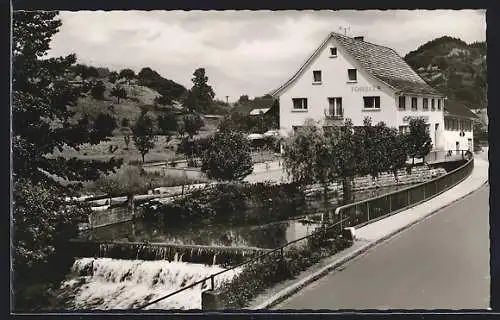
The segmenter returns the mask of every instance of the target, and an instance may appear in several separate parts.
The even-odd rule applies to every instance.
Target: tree
[[[286,171],[293,181],[305,185],[315,183],[319,183],[324,187],[325,197],[326,197],[328,183],[338,180],[342,180],[344,201],[347,202],[351,200],[352,179],[361,171],[360,160],[362,155],[361,151],[363,144],[363,135],[360,135],[354,128],[350,119],[346,119],[344,125],[339,127],[333,127],[326,132],[322,129],[318,128],[314,122],[310,120],[306,121],[304,126],[298,129],[296,133],[284,141],[283,163]]]
[[[119,76],[117,72],[115,71],[113,71],[109,73],[108,78],[109,82],[114,83],[118,80]]]
[[[186,105],[188,106],[189,110],[194,110],[204,112],[212,105],[215,94],[212,87],[208,83],[208,78],[206,75],[204,68],[197,68],[193,74],[193,78],[192,79],[193,85],[188,96]]]
[[[128,150],[130,141],[130,137],[127,133],[127,135],[124,135],[124,141],[126,146],[125,150]]]
[[[394,128],[391,132],[391,137],[387,137],[388,145],[387,147],[390,152],[390,162],[389,169],[394,175],[397,182],[398,180],[398,170],[405,168],[407,164],[406,162],[408,157],[407,137],[406,134],[400,133]]]
[[[249,98],[248,95],[241,95],[238,101],[240,103],[244,103],[249,102]]]
[[[14,232],[13,236],[14,254],[13,260],[14,268],[15,309],[30,309],[43,302],[48,293],[45,288],[37,291],[36,298],[29,288],[36,283],[56,283],[63,279],[73,261],[73,256],[68,256],[67,239],[76,236],[77,224],[86,218],[91,209],[85,206],[77,207],[69,205],[64,201],[64,196],[74,195],[81,183],[68,184],[68,180],[78,182],[97,179],[100,174],[112,171],[122,163],[114,159],[107,161],[90,161],[52,156],[54,149],[72,148],[76,150],[84,143],[97,144],[109,137],[109,133],[95,125],[88,116],[81,116],[72,108],[81,94],[80,88],[72,85],[65,76],[74,66],[76,59],[74,54],[65,57],[45,58],[52,37],[61,25],[61,21],[56,19],[58,12],[26,11],[14,11],[13,17],[12,96],[12,146],[14,201],[13,214]]]
[[[170,113],[168,113],[161,115],[158,119],[158,126],[160,130],[163,135],[167,136],[167,144],[170,139],[174,132],[176,132],[178,127],[177,120],[174,114]]]
[[[92,97],[97,100],[104,100],[104,93],[106,88],[105,87],[103,82],[99,80],[92,86],[91,93]]]
[[[204,125],[203,119],[197,114],[187,114],[183,116],[183,118],[184,128],[190,139],[192,139],[199,131]]]
[[[106,133],[106,134],[111,136],[113,131],[117,128],[116,120],[109,114],[99,113],[94,122],[94,125],[95,129]]]
[[[205,149],[202,154],[202,165],[201,170],[206,173],[208,177],[218,180],[235,181],[241,181],[254,170],[250,150],[250,143],[244,134],[227,130],[217,132],[209,137],[205,145]]]
[[[143,164],[145,160],[145,156],[155,145],[156,138],[155,129],[155,124],[153,120],[146,112],[142,112],[132,129],[134,143],[142,156],[142,160]]]
[[[335,146],[334,132],[326,133],[311,120],[307,120],[293,135],[286,140],[284,144],[283,163],[286,173],[294,182],[304,186],[318,183],[323,187],[325,210],[328,206],[328,185],[338,177],[337,167],[333,165],[337,150]]]
[[[407,138],[408,155],[412,158],[412,164],[414,164],[415,158],[423,158],[429,153],[432,148],[432,140],[428,131],[427,126],[424,119],[418,118],[414,118],[410,120],[409,127],[409,132]]]
[[[129,69],[124,69],[120,71],[119,76],[121,78],[125,78],[130,84],[130,80],[137,78],[136,77],[135,72],[133,70]]]
[[[130,123],[129,119],[127,118],[123,118],[121,122],[121,126],[124,127],[129,127]]]
[[[359,150],[363,153],[359,157],[358,167],[359,174],[370,175],[374,179],[378,178],[380,172],[390,171],[392,158],[391,158],[393,143],[392,139],[394,138],[394,131],[386,126],[385,123],[381,122],[374,126],[371,124],[371,118],[367,117],[363,121],[363,126],[355,128],[355,131],[360,144],[363,147]]]
[[[127,98],[127,93],[125,89],[123,87],[119,86],[114,86],[111,92],[111,96],[113,96],[117,98],[117,102],[119,105],[120,101],[120,98],[125,99]]]

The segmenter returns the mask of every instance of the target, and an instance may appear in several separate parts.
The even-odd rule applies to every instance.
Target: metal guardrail
[[[326,235],[327,232],[333,230],[337,232],[333,236],[339,236],[346,227],[355,226],[359,226],[366,223],[403,210],[436,196],[454,186],[467,177],[472,171],[474,164],[473,157],[463,165],[447,174],[426,182],[387,194],[368,199],[336,208],[334,216],[339,217],[339,221],[333,224],[326,226],[321,226],[308,235],[290,242],[280,247],[271,250],[241,263],[230,268],[213,274],[175,291],[169,294],[154,300],[138,308],[143,309],[172,296],[210,280],[212,290],[215,290],[215,277],[263,258],[279,252],[281,259],[284,259],[284,249],[303,240],[309,239],[322,233]]]
[[[335,223],[328,226],[320,227],[315,230],[310,234],[290,242],[284,245],[274,249],[268,251],[262,254],[236,265],[230,268],[220,271],[177,290],[165,296],[161,297],[146,304],[137,309],[143,309],[156,303],[166,299],[181,292],[199,285],[204,283],[208,280],[210,280],[211,286],[211,290],[215,290],[215,277],[235,269],[259,260],[265,257],[275,254],[279,253],[282,260],[284,259],[284,252],[286,248],[301,241],[311,238],[318,235],[322,233],[326,235],[327,232],[333,230],[338,232],[334,235],[338,235],[341,234],[343,229],[340,226],[350,218],[345,218],[344,221],[339,221]],[[338,228],[338,230],[334,229]]]
[[[469,153],[472,157],[472,154],[470,150],[434,150],[436,151],[431,151],[428,155],[424,157],[424,162],[428,163],[445,162],[455,161],[460,160],[467,159]]]
[[[373,221],[412,207],[420,203],[436,196],[456,185],[470,175],[474,166],[474,160],[471,153],[466,150],[454,151],[456,153],[461,155],[461,160],[468,160],[465,164],[455,169],[444,175],[428,181],[396,191],[383,195],[338,207],[335,211],[335,215],[340,217],[341,222],[344,217],[349,217],[349,224],[342,227],[359,227]]]

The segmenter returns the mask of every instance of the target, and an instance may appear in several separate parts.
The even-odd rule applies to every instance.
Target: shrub
[[[305,204],[305,194],[295,185],[271,185],[267,183],[250,184],[242,183],[226,183],[208,187],[194,191],[186,196],[170,203],[158,205],[148,209],[150,213],[166,223],[194,224],[203,221],[214,223],[228,223],[233,225],[257,223],[264,223],[282,220],[297,214],[297,209]]]
[[[352,244],[353,243],[337,236],[332,245],[327,244],[325,236],[319,232],[309,239],[306,245],[285,248],[283,260],[279,251],[273,254],[264,257],[248,265],[233,279],[225,283],[217,290],[225,308],[233,309],[246,307],[248,303],[257,295],[271,286],[284,280],[293,278],[303,271],[310,267],[324,258],[330,256]],[[318,242],[323,244],[317,247]]]

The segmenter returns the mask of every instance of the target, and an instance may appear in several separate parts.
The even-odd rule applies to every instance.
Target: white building
[[[336,33],[330,33],[327,37],[289,80],[270,94],[275,98],[279,99],[280,131],[293,132],[294,128],[303,125],[306,119],[313,119],[323,126],[341,125],[346,118],[350,118],[355,126],[361,126],[365,117],[369,116],[374,124],[383,121],[389,126],[398,128],[402,131],[408,130],[409,119],[420,116],[426,120],[435,150],[454,149],[458,140],[461,148],[467,146],[468,136],[457,135],[454,129],[449,131],[445,127],[445,116],[446,97],[427,83],[392,49],[364,41],[363,37],[350,38]],[[461,117],[465,127],[469,128],[465,123],[470,119],[466,117]],[[454,110],[449,110],[446,115],[451,117]],[[470,133],[472,137],[472,124]]]

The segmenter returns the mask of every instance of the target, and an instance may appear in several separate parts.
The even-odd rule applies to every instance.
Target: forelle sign
[[[428,116],[404,116],[403,118],[403,122],[408,122],[412,119],[422,119],[426,122],[430,121]]]

